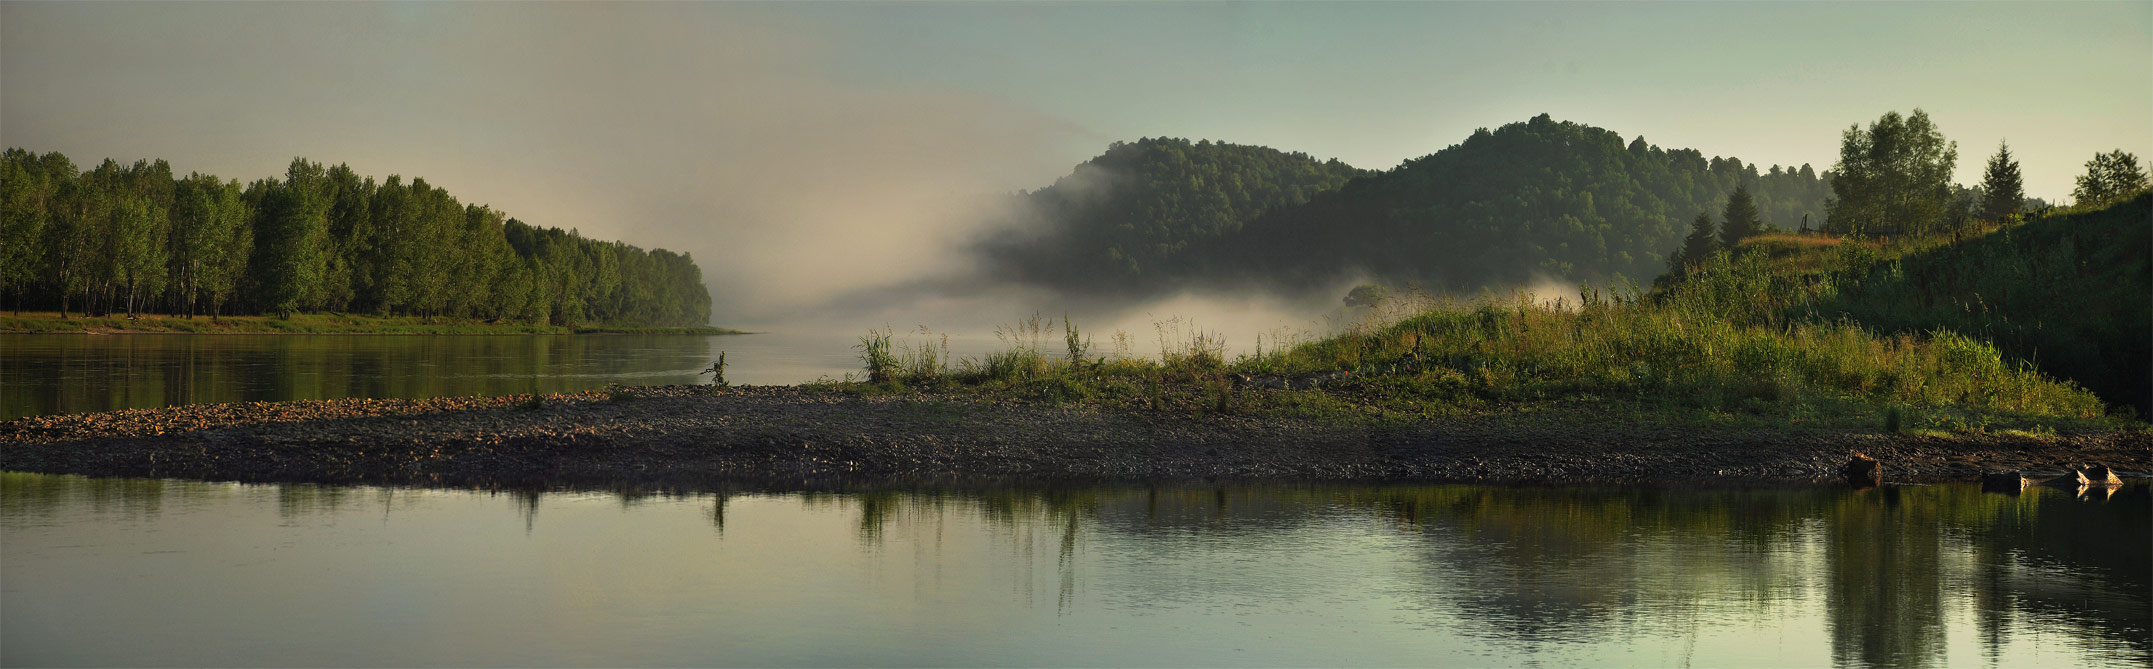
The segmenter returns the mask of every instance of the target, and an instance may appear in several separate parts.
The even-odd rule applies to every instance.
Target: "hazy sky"
[[[1926,109],[1960,150],[1959,180],[1972,183],[1999,140],[2010,140],[2032,195],[2062,201],[2093,153],[2117,148],[2153,157],[2153,3],[1720,4],[596,4],[36,3],[0,2],[0,143],[65,153],[87,167],[102,159],[168,158],[176,169],[249,180],[278,174],[294,155],[351,166],[363,174],[416,176],[532,223],[693,253],[711,281],[719,318],[783,319],[836,291],[901,283],[964,266],[956,250],[977,228],[990,194],[1046,185],[1114,140],[1164,135],[1268,145],[1381,169],[1453,144],[1473,131],[1545,114],[1756,163],[1830,167],[1842,129],[1892,110]]]

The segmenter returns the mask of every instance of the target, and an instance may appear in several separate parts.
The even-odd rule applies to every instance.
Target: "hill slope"
[[[2073,210],[1951,235],[1895,240],[1889,244],[1832,238],[1781,236],[1754,239],[1732,256],[1722,254],[1690,276],[1659,291],[1658,299],[1697,303],[1737,320],[1758,324],[1849,319],[1881,334],[1920,334],[1943,330],[1992,343],[2005,356],[2083,385],[2111,403],[2134,406],[2141,416],[2153,413],[2153,275],[2153,192],[2101,209]]]

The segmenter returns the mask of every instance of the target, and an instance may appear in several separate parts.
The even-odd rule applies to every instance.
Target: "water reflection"
[[[623,336],[88,335],[28,335],[0,335],[0,419],[19,416],[219,402],[368,397],[413,397],[581,391],[616,382],[629,384],[694,383],[719,348],[740,337]]]
[[[62,637],[27,637],[47,597],[118,597],[112,593],[45,592],[44,576],[74,568],[46,559],[121,525],[147,531],[203,519],[240,545],[253,541],[249,508],[266,511],[288,546],[332,545],[336,555],[434,589],[395,592],[417,609],[482,605],[489,615],[521,621],[416,649],[432,663],[527,664],[562,624],[573,624],[587,662],[722,664],[1831,664],[1837,666],[2066,663],[2143,666],[2152,658],[2153,502],[2142,484],[2103,497],[2039,488],[2017,496],[1981,493],[1972,485],[1838,489],[1717,490],[1435,487],[1245,487],[1021,488],[797,494],[507,491],[492,493],[305,486],[242,486],[5,474],[0,479],[6,541],[6,664],[76,657],[123,664],[137,656],[47,653]],[[308,655],[304,646],[261,662],[399,663],[362,647]],[[387,622],[357,614],[328,622],[361,629]],[[235,658],[206,653],[165,662],[225,664]]]

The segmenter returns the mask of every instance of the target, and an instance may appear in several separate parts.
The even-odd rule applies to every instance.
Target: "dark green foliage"
[[[329,204],[325,172],[320,164],[294,158],[283,182],[270,182],[263,185],[267,191],[257,227],[255,253],[251,263],[254,273],[254,291],[267,311],[285,316],[316,303],[323,287],[328,249],[327,213]]]
[[[1253,281],[1286,291],[1307,291],[1356,273],[1386,284],[1445,291],[1511,286],[1548,276],[1595,280],[1658,275],[1664,258],[1681,243],[1686,213],[1719,208],[1736,189],[1746,189],[1760,223],[1789,228],[1824,213],[1829,178],[1806,166],[1759,171],[1755,165],[1687,150],[1666,150],[1601,129],[1542,117],[1474,135],[1461,143],[1378,174],[1260,147],[1155,139],[1117,145],[1050,187],[1023,196],[1015,229],[980,246],[990,262],[1010,278],[1080,292],[1146,293],[1205,283],[1242,287]]]
[[[1832,185],[1833,194],[1825,229],[1835,233],[1873,236],[1930,233],[1943,225],[1953,194],[1950,178],[1957,158],[1955,143],[1947,142],[1923,110],[1917,109],[1908,117],[1889,111],[1865,130],[1857,124],[1845,131]]]
[[[1738,186],[1733,194],[1729,196],[1723,215],[1723,222],[1720,232],[1720,245],[1725,248],[1735,248],[1741,241],[1763,232],[1763,224],[1759,217],[1757,207],[1746,186]]]
[[[45,159],[21,149],[8,149],[0,160],[0,299],[10,299],[9,304],[20,310],[22,292],[38,279],[45,259],[42,254],[47,225],[54,212],[60,179],[71,179],[73,168],[68,164],[66,176],[57,178],[49,172]],[[58,161],[64,163],[65,158],[51,153]]]
[[[1206,255],[1215,279],[1265,281],[1285,290],[1318,285],[1345,274],[1364,273],[1388,285],[1413,285],[1430,291],[1453,292],[1527,284],[1539,276],[1601,281],[1658,275],[1668,254],[1682,243],[1688,213],[1715,209],[1737,188],[1747,186],[1762,219],[1792,228],[1804,215],[1823,212],[1826,180],[1805,166],[1795,171],[1774,167],[1766,175],[1737,159],[1709,158],[1694,150],[1664,150],[1639,140],[1626,143],[1616,132],[1542,117],[1478,133],[1463,142],[1383,173],[1356,180],[1303,206],[1279,209],[1248,223],[1242,235],[1220,240]]]
[[[1879,263],[1850,288],[1817,303],[1820,313],[1842,313],[1880,331],[1924,331],[1941,327],[1990,343],[2011,358],[2027,361],[2055,375],[2075,380],[2112,402],[2136,406],[2141,415],[2153,415],[2153,392],[2148,375],[2153,368],[2153,260],[2153,196],[2142,196],[2100,211],[2041,218],[1949,245],[1910,252],[1892,263]]]
[[[2078,178],[2074,196],[2079,206],[2101,206],[2132,196],[2148,188],[2148,174],[2141,168],[2135,156],[2119,149],[2108,153],[2098,154],[2086,164],[2088,172]]]
[[[1983,198],[1980,207],[1982,217],[1992,221],[1998,221],[2022,211],[2024,198],[2022,179],[2018,162],[2013,159],[2006,144],[2000,143],[1998,153],[1988,161],[1982,186]]]
[[[1670,260],[1670,274],[1677,275],[1683,274],[1689,266],[1702,263],[1720,248],[1714,224],[1709,214],[1701,213],[1693,221],[1689,235],[1684,238],[1683,244]]]
[[[1158,283],[1192,271],[1192,249],[1239,233],[1245,222],[1268,210],[1299,204],[1365,173],[1335,160],[1321,162],[1305,154],[1280,152],[1269,148],[1173,138],[1145,138],[1133,143],[1117,143],[1051,186],[1018,197],[1017,208],[1024,212],[1011,235],[990,240],[983,246],[989,258],[1014,278],[1073,290],[1099,291]]]
[[[380,184],[347,168],[294,159],[282,179],[263,179],[246,186],[198,173],[176,180],[165,161],[144,161],[127,168],[109,160],[82,174],[63,156],[10,149],[0,163],[0,295],[11,307],[61,310],[80,304],[87,315],[160,309],[175,314],[250,312],[356,311],[387,315],[505,320],[573,327],[589,323],[614,328],[705,325],[709,318],[709,295],[690,256],[583,238],[575,232],[528,226],[486,206],[467,205],[423,180],[392,176]]]
[[[178,183],[172,219],[176,229],[174,250],[171,258],[177,312],[191,316],[201,311],[218,314],[241,280],[253,243],[250,215],[243,198],[243,192],[237,181],[223,182],[212,176],[195,173]]]
[[[2132,406],[2142,415],[2153,415],[2153,388],[2147,378],[2153,364],[2153,262],[2153,194],[2143,194],[2103,209],[2066,212],[1974,231],[1955,241],[1949,234],[1904,239],[1890,245],[1854,240],[1798,238],[1791,248],[1719,257],[1662,290],[1657,299],[1690,305],[1738,323],[1777,327],[1798,323],[1851,321],[1876,332],[1938,338],[1940,333],[2000,352],[2005,358],[1976,365],[1983,368],[2024,364],[2083,385],[2112,404]]]

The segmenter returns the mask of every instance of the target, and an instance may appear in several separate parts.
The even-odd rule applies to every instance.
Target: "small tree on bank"
[[[1832,185],[1833,198],[1829,203],[1825,230],[1840,234],[1923,233],[1940,223],[1946,214],[1952,194],[1950,179],[1957,157],[1955,143],[1947,142],[1924,111],[1917,109],[1906,117],[1890,111],[1864,129],[1858,124],[1845,131]]]
[[[2023,184],[2018,162],[2014,160],[2009,152],[2007,143],[2000,143],[1998,153],[1988,161],[1982,188],[1984,195],[1980,208],[1982,216],[1990,220],[1999,220],[2022,211],[2024,199]]]
[[[1745,185],[1738,187],[1730,197],[1723,213],[1724,223],[1720,230],[1720,247],[1733,249],[1744,239],[1758,235],[1763,231],[1763,224],[1753,198]]]
[[[2097,206],[2121,200],[2149,187],[2147,173],[2139,167],[2138,160],[2134,155],[2119,149],[2111,152],[2099,154],[2086,164],[2088,173],[2078,178],[2074,197],[2080,206]]]
[[[1674,253],[1670,259],[1670,273],[1677,276],[1685,275],[1688,266],[1702,262],[1715,252],[1719,246],[1716,228],[1709,214],[1701,212],[1693,222],[1691,231],[1684,241],[1683,246]]]

